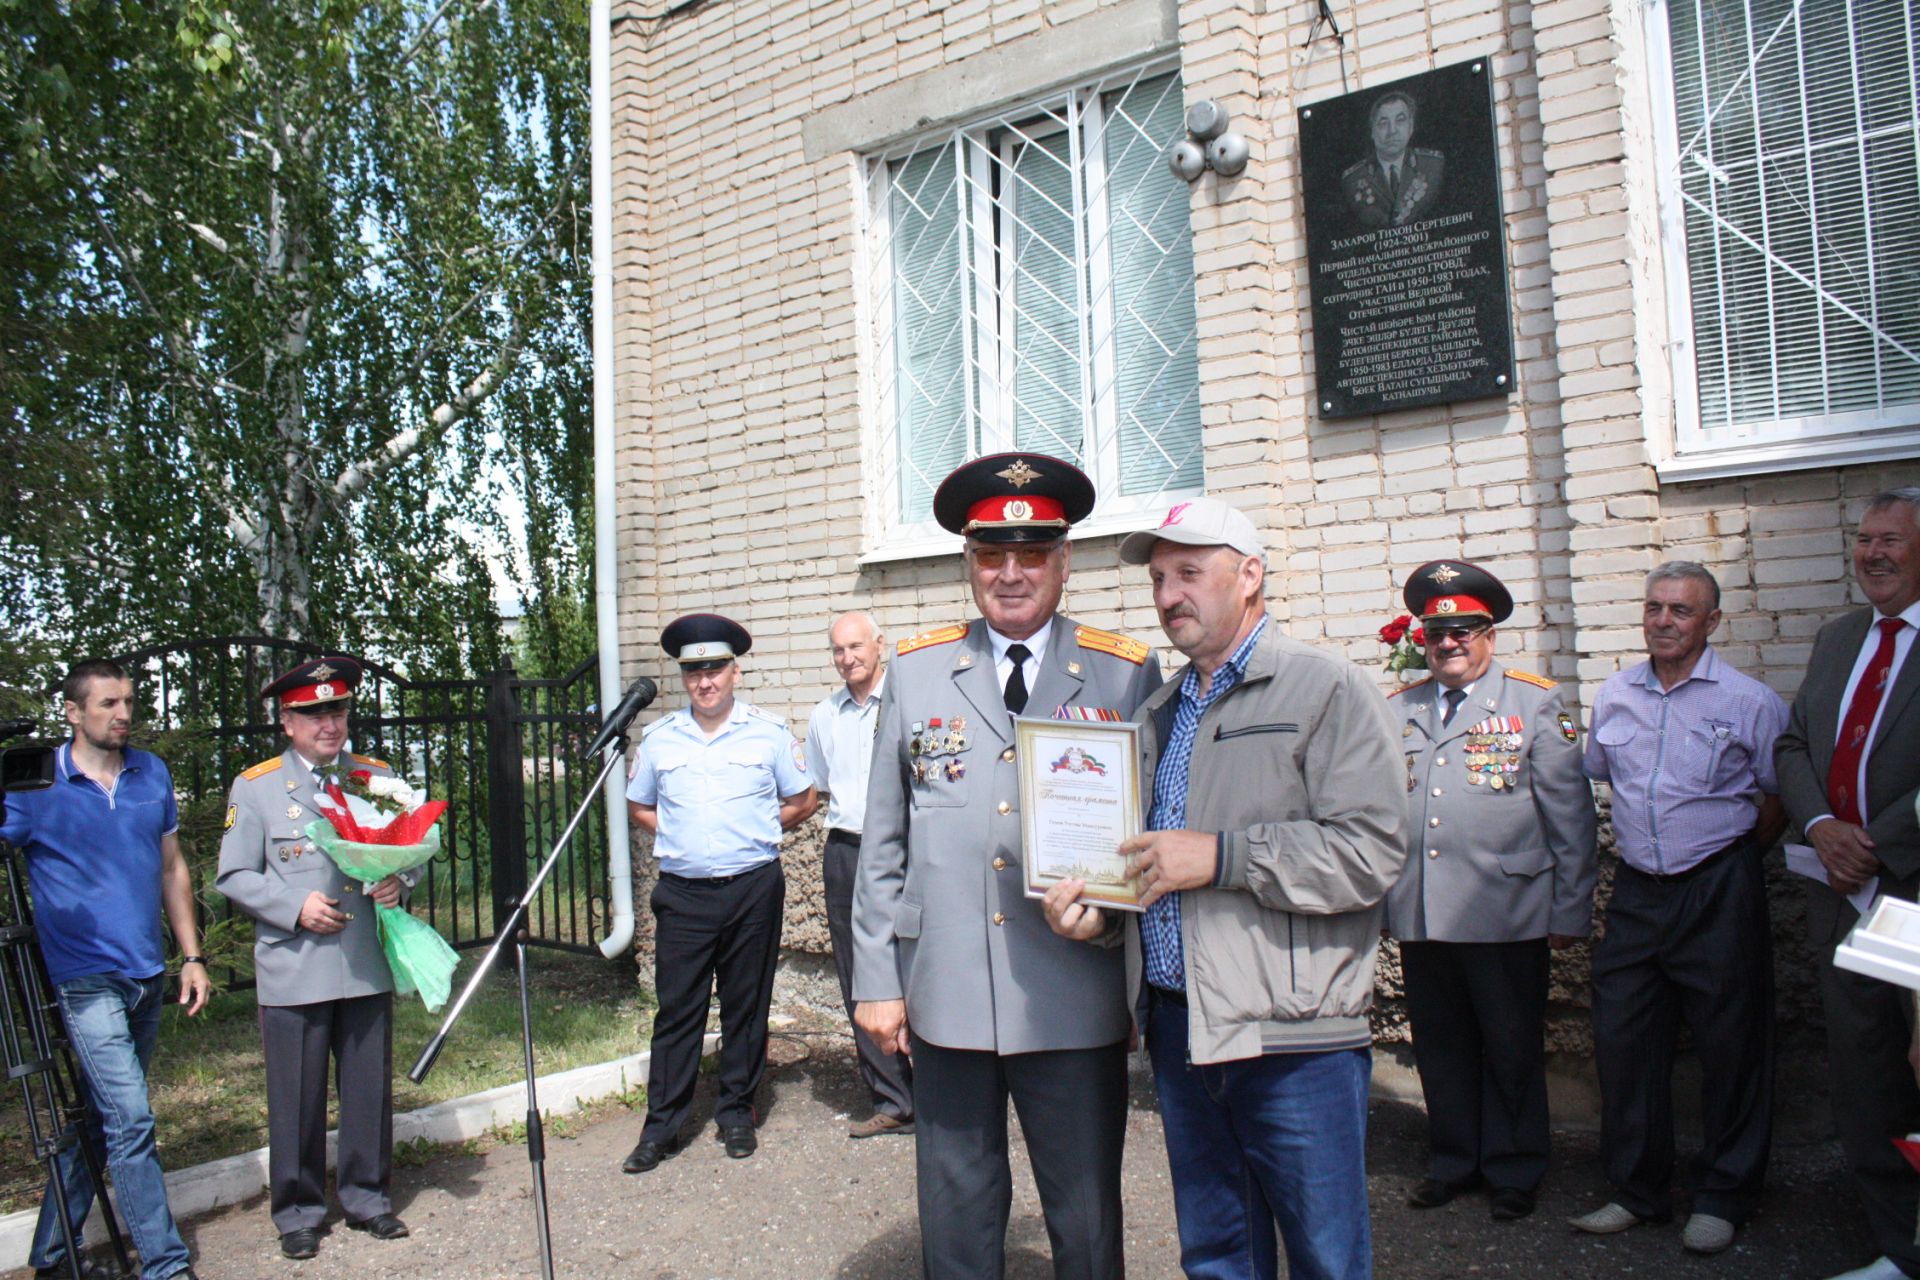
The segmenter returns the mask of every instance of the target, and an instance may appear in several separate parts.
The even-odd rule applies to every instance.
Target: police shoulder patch
[[[1150,652],[1150,646],[1138,640],[1122,635],[1087,626],[1076,626],[1075,639],[1080,647],[1118,657],[1135,665],[1142,665]]]
[[[1406,692],[1424,687],[1432,682],[1433,678],[1430,676],[1418,681],[1397,688],[1387,695],[1390,699]]]
[[[1577,741],[1578,731],[1574,721],[1570,714],[1566,712],[1560,712],[1557,718],[1558,726],[1563,737],[1569,742]]]
[[[391,769],[390,765],[385,761],[366,755],[358,753],[350,753],[350,759],[357,763],[383,769]]]
[[[283,756],[276,756],[258,763],[245,770],[242,775],[243,779],[251,780],[267,775],[281,768],[283,764]]]
[[[897,656],[904,656],[921,649],[951,643],[964,637],[968,629],[966,624],[956,624],[924,632],[899,641],[896,646]]]
[[[231,830],[236,823],[237,819],[237,805],[230,804],[227,809],[224,821],[223,830]]]
[[[1505,676],[1547,690],[1557,688],[1557,681],[1535,673],[1506,667],[1504,671]]]

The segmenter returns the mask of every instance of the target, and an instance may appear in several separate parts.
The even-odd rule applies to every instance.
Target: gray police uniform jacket
[[[1431,679],[1397,690],[1390,699],[1405,750],[1408,860],[1388,899],[1388,927],[1401,940],[1468,942],[1520,941],[1555,934],[1585,936],[1591,931],[1596,865],[1596,819],[1591,786],[1583,774],[1577,728],[1554,681],[1526,672],[1507,670],[1496,660],[1478,681],[1447,727],[1441,728],[1444,686]]]
[[[1014,733],[983,620],[904,640],[888,674],[879,717],[852,918],[855,939],[854,1000],[905,999],[913,1034],[942,1047],[1007,1054],[1105,1046],[1127,1037],[1130,1026],[1122,948],[1070,941],[1050,931],[1038,900],[1025,897]],[[1128,719],[1161,681],[1158,662],[1146,645],[1056,616],[1025,715],[1046,718],[1062,706],[1104,708]],[[963,722],[957,743],[951,737],[955,716]]]
[[[256,993],[259,1005],[287,1006],[372,995],[392,990],[392,978],[377,932],[374,903],[361,892],[361,883],[347,876],[305,834],[308,824],[325,819],[315,806],[315,779],[297,753],[290,750],[243,772],[232,785],[215,887],[255,922]],[[298,928],[301,906],[315,889],[340,902],[339,910],[353,915],[341,932],[324,936]],[[380,761],[355,754],[351,767],[390,777],[392,770]]]

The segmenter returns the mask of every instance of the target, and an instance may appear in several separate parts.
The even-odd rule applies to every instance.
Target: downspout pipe
[[[590,0],[590,159],[594,480],[594,575],[601,714],[611,711],[622,690],[616,546],[616,402],[614,368],[611,163],[610,0]],[[635,929],[630,838],[624,793],[617,783],[604,791],[608,848],[610,898],[607,936],[598,944],[603,955],[614,959],[631,948]]]

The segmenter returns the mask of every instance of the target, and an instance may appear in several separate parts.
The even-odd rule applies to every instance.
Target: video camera
[[[40,743],[28,743],[9,747],[0,747],[0,793],[22,792],[43,789],[54,784],[56,773],[56,745]],[[30,733],[37,727],[32,719],[0,720],[0,744]]]

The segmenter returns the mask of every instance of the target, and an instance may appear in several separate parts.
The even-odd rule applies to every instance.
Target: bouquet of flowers
[[[306,834],[348,875],[363,880],[368,890],[376,881],[423,866],[440,851],[440,834],[436,824],[448,805],[443,801],[427,802],[423,791],[396,777],[376,777],[366,770],[349,773],[346,785],[330,782],[315,802],[326,821],[310,823]],[[378,906],[376,919],[398,995],[419,993],[429,1010],[437,1011],[447,1000],[459,957],[433,927],[400,907]]]
[[[1427,664],[1424,651],[1424,628],[1415,624],[1412,616],[1403,614],[1381,627],[1379,633],[1382,642],[1393,647],[1384,665],[1388,671],[1396,674],[1411,670],[1427,670]]]

